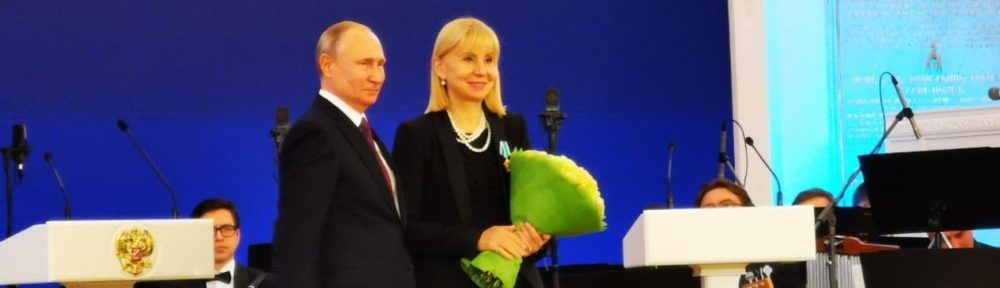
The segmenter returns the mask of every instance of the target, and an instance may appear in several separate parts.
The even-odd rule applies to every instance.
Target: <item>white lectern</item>
[[[69,288],[82,287],[121,288],[130,287],[137,281],[208,278],[214,277],[213,228],[211,220],[203,219],[186,219],[182,220],[115,220],[83,221],[50,221],[45,224],[35,225],[11,237],[0,243],[0,284],[61,283]]]
[[[701,277],[702,287],[709,288],[721,287],[728,288],[737,287],[747,264],[761,262],[786,262],[812,260],[815,255],[815,238],[812,206],[781,207],[647,210],[635,221],[623,240],[624,267],[672,265],[693,265],[695,276]]]

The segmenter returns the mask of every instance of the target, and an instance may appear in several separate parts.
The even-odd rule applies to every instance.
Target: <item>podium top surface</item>
[[[623,240],[624,267],[670,265],[727,264],[765,262],[801,261],[814,259],[815,253],[813,210],[811,206],[795,206],[791,207],[754,207],[699,209],[647,210],[635,221]]]

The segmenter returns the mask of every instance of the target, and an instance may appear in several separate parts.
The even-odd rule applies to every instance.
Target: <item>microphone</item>
[[[555,89],[551,88],[546,91],[546,103],[545,112],[557,112],[560,110],[559,101],[559,92]]]
[[[891,81],[893,84],[904,110],[911,110],[903,92],[896,77],[894,75],[890,74]],[[917,125],[912,115],[907,117],[910,123],[914,133],[916,139],[922,139],[922,133],[920,129]]]
[[[281,145],[283,142],[285,135],[289,129],[290,115],[289,108],[285,107],[278,107],[276,113],[276,127],[270,131],[270,136],[274,139],[275,143],[276,150],[280,153]]]
[[[668,208],[671,209],[675,208],[674,201],[674,197],[672,175],[672,166],[673,158],[675,147],[675,143],[670,143],[668,146],[668,155],[667,188]]]
[[[117,123],[118,128],[127,135],[130,140],[154,172],[170,194],[172,202],[172,215],[174,219],[179,219],[180,215],[177,200],[176,194],[172,187],[163,174],[148,154],[134,137],[130,131],[127,122],[120,118]]]
[[[9,239],[13,234],[14,218],[13,208],[14,196],[14,185],[18,183],[23,179],[24,165],[27,159],[31,149],[27,142],[27,129],[25,124],[17,124],[12,126],[12,142],[10,146],[5,148],[0,147],[0,152],[2,152],[2,163],[4,175],[6,202],[6,235]],[[15,164],[16,175],[11,175],[10,166],[10,161]]]
[[[718,179],[725,179],[725,171],[727,163],[727,151],[726,147],[727,133],[727,125],[726,125],[728,121],[724,121],[721,126],[720,149],[718,159],[719,163],[718,172]]]
[[[777,206],[783,206],[783,194],[780,181],[778,177],[772,168],[762,155],[754,144],[754,140],[750,137],[746,137],[744,140],[747,145],[751,147],[767,169],[771,174],[777,184],[778,188],[777,192],[776,197]]]
[[[559,93],[557,89],[551,88],[546,90],[545,99],[545,111],[540,114],[539,116],[548,133],[549,142],[548,153],[553,154],[556,152],[556,134],[561,128],[562,121],[566,119],[566,114],[560,111],[559,97]]]
[[[31,150],[31,149],[27,141],[28,136],[27,133],[27,128],[25,124],[17,124],[12,126],[12,142],[9,151],[11,157],[14,162],[18,180],[23,179],[24,169],[25,163]]]
[[[68,196],[68,193],[60,174],[56,166],[55,166],[52,153],[46,152],[44,155],[44,159],[49,165],[52,171],[58,186],[59,187],[64,199],[64,216],[65,220],[71,220],[71,203]]]
[[[1000,86],[990,87],[988,94],[990,98],[991,99],[995,101],[998,100],[1000,100]]]

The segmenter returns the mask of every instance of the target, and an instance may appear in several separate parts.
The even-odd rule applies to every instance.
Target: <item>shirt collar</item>
[[[231,276],[235,276],[235,259],[231,259],[221,270],[215,273],[219,273],[230,272]]]
[[[331,92],[321,89],[320,88],[319,95],[328,101],[335,106],[342,112],[352,121],[355,126],[360,126],[363,118],[365,118],[365,114],[357,111],[354,109],[340,98]]]

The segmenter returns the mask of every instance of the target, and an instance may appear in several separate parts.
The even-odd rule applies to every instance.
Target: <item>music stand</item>
[[[994,249],[918,249],[914,250],[902,250],[860,254],[860,260],[862,265],[866,288],[926,287],[1000,287],[1000,277],[996,272],[996,267],[1000,267],[1000,250]]]
[[[995,205],[1000,202],[1000,188],[992,179],[997,177],[994,166],[1000,163],[1000,148],[968,148],[960,149],[897,153],[859,156],[862,171],[865,178],[877,230],[881,234],[916,232],[933,232],[1000,227],[1000,210]]]
[[[969,148],[961,149],[899,153],[860,156],[861,170],[864,174],[877,230],[881,233],[932,232],[1000,227],[1000,210],[994,206],[1000,198],[1000,189],[991,179],[997,177],[990,166],[1000,163],[1000,148]],[[1000,263],[1000,251],[981,249],[934,250],[918,249],[862,254],[861,258],[866,286],[871,288],[888,287],[1000,287],[1000,279],[994,270]],[[940,238],[940,233],[934,233]]]

